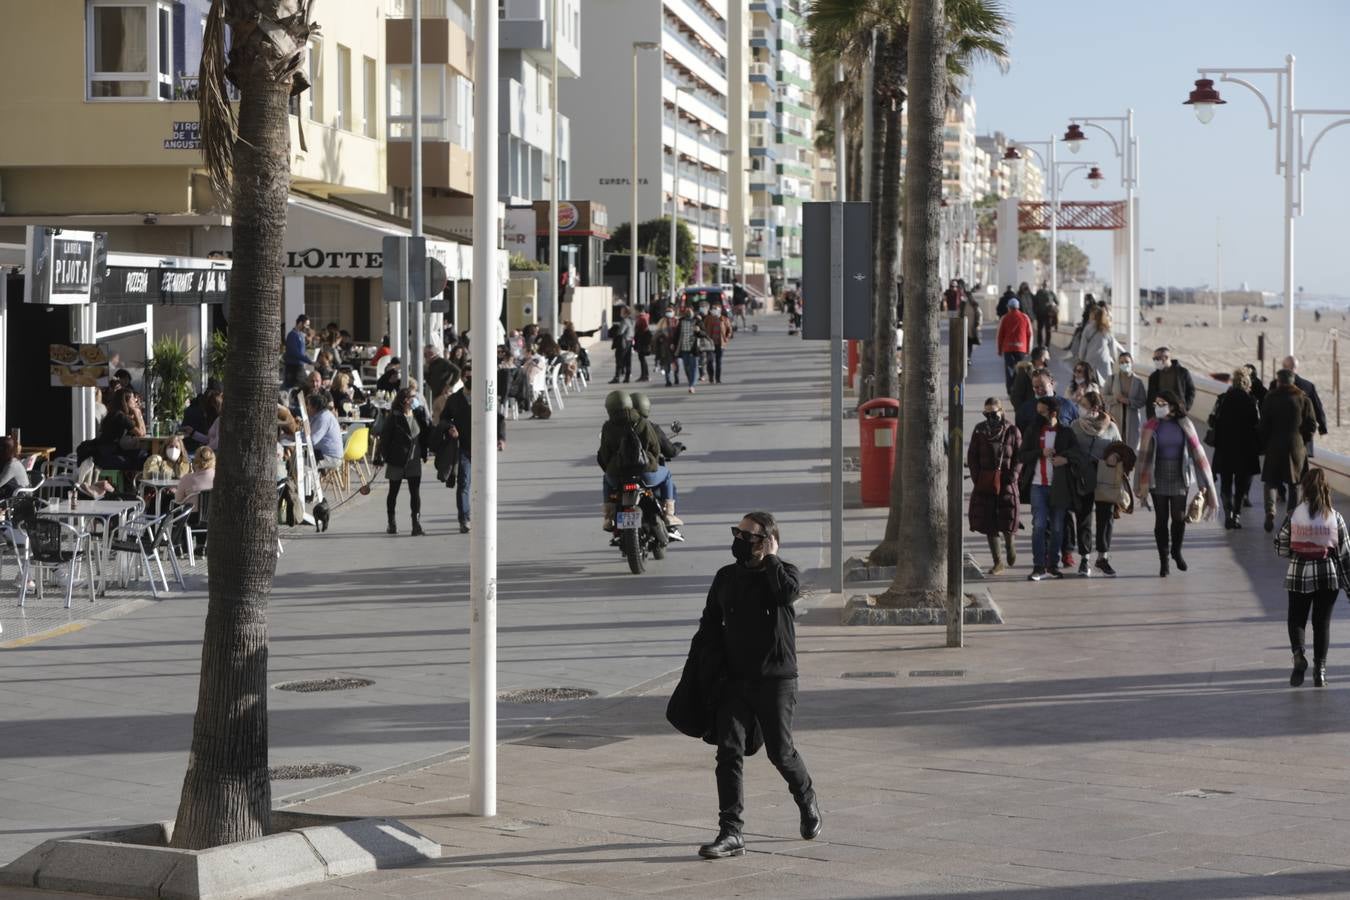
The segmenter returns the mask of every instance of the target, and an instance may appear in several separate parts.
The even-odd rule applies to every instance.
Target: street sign
[[[873,247],[871,221],[871,204],[867,202],[847,202],[843,205],[843,339],[866,340],[872,338]],[[831,233],[830,202],[809,202],[803,204],[803,338],[809,340],[826,340],[830,339],[831,257],[831,247],[838,245]]]
[[[429,276],[425,237],[386,235],[383,239],[382,284],[382,297],[385,302],[416,301],[429,299],[427,292]],[[442,277],[445,270],[441,267]]]

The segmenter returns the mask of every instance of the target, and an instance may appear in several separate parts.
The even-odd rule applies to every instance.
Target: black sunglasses
[[[738,539],[742,539],[753,542],[760,542],[768,536],[762,533],[746,531],[734,526],[730,528],[733,536]]]

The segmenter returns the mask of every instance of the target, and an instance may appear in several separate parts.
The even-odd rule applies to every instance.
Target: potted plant
[[[207,372],[209,378],[223,384],[226,363],[229,347],[229,340],[224,331],[217,329],[212,332],[209,346],[207,350]]]
[[[194,373],[187,348],[175,339],[166,338],[154,343],[152,350],[152,357],[146,364],[146,378],[154,397],[156,417],[159,421],[180,421],[191,395]]]

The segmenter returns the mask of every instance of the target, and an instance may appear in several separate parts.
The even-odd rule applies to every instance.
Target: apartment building
[[[613,227],[632,219],[634,154],[638,171],[636,188],[639,222],[671,214],[671,207],[694,234],[705,282],[720,279],[738,266],[730,219],[737,218],[736,197],[744,194],[744,118],[733,113],[746,82],[733,76],[744,64],[745,55],[727,35],[743,30],[745,0],[586,0],[581,5],[581,28],[589,45],[603,50],[587,57],[584,74],[561,85],[562,106],[570,112],[572,143],[571,186],[574,194],[605,204]],[[633,97],[637,96],[637,122],[633,122]]]
[[[1030,152],[1023,152],[1021,160],[1008,160],[1004,158],[1008,147],[1013,144],[1001,130],[989,135],[976,136],[976,145],[989,156],[989,188],[988,193],[1001,199],[1013,197],[1029,201],[1042,201],[1045,196],[1044,172]]]
[[[801,279],[802,202],[814,199],[818,178],[814,136],[816,109],[809,51],[805,47],[806,0],[752,0],[750,7],[753,18],[750,39],[750,68],[751,100],[749,116],[750,210],[746,259],[762,261],[766,278],[758,286],[766,291]]]

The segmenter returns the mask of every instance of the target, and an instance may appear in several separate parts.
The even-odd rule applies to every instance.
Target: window
[[[369,57],[364,57],[363,69],[364,104],[363,113],[363,132],[366,137],[375,138],[377,129],[377,72],[375,60]]]
[[[152,90],[151,47],[160,48],[160,21],[155,4],[122,2],[116,3],[91,0],[87,10],[87,58],[89,83],[88,92],[90,98],[138,98],[149,99],[158,95],[158,89]],[[156,61],[156,70],[163,67]]]
[[[304,288],[304,301],[305,313],[313,322],[342,322],[342,289],[340,284],[323,280],[307,279]]]
[[[338,63],[338,107],[336,111],[336,126],[344,130],[352,131],[352,69],[351,52],[348,48],[338,44],[337,49]]]
[[[452,140],[447,104],[445,78],[448,71],[444,65],[424,65],[422,79],[422,119],[424,140]],[[410,66],[389,66],[387,72],[387,104],[388,136],[389,140],[410,140],[412,135],[412,70]]]
[[[311,87],[304,95],[307,99],[308,116],[313,121],[322,122],[324,118],[324,94],[323,46],[322,42],[316,40],[309,43],[307,60],[308,72],[308,77]]]

